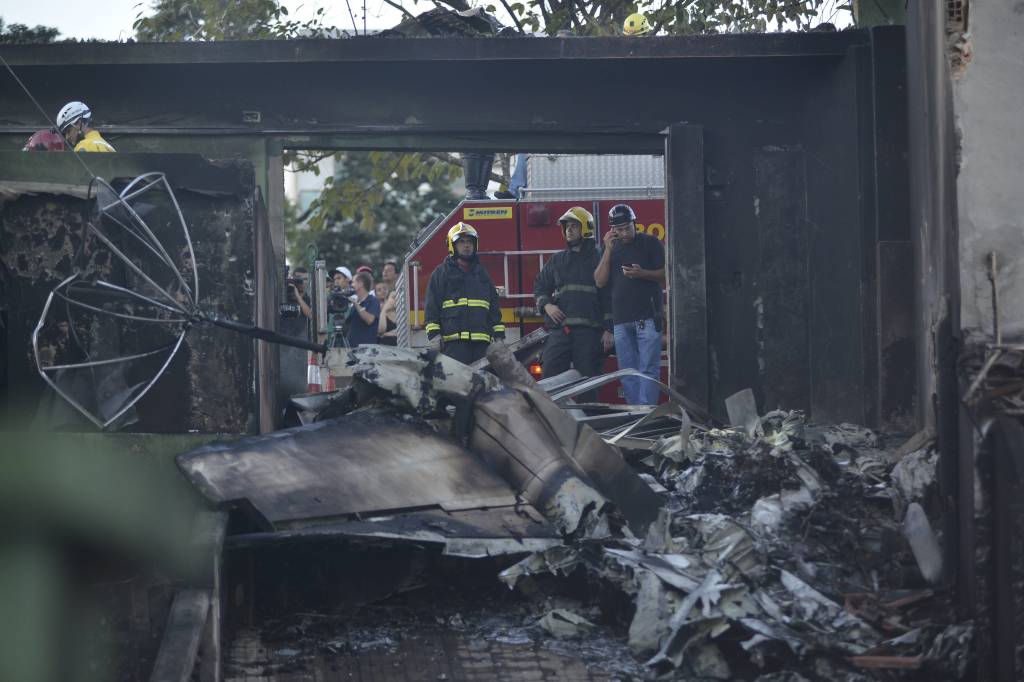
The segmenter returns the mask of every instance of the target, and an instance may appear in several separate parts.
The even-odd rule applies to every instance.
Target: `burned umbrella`
[[[134,177],[119,193],[105,180],[94,178],[96,212],[86,224],[87,235],[78,254],[74,273],[50,292],[32,336],[33,351],[39,373],[53,390],[99,428],[107,428],[119,420],[147,393],[171,365],[192,328],[209,323],[253,338],[324,353],[324,346],[230,319],[200,304],[201,281],[195,258],[195,248],[181,208],[164,174],[155,172]]]

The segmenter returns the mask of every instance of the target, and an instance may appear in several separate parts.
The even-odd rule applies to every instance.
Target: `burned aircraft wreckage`
[[[7,411],[72,431],[105,425],[115,448],[149,452],[144,434],[194,434],[164,447],[160,482],[181,494],[188,549],[146,525],[147,551],[195,558],[187,567],[170,561],[99,588],[116,604],[112,639],[131,644],[94,668],[110,679],[237,679],[296,675],[428,679],[714,679],[773,680],[966,679],[1006,646],[981,619],[1006,613],[963,610],[964,563],[950,532],[948,441],[933,429],[914,433],[908,293],[900,274],[909,268],[910,237],[884,221],[900,193],[853,161],[834,175],[806,171],[851,140],[798,122],[816,116],[857,128],[849,135],[896,178],[906,131],[886,120],[887,97],[904,84],[882,67],[902,46],[902,35],[879,30],[863,36],[810,36],[800,45],[771,38],[746,57],[711,41],[723,60],[698,77],[722,83],[718,69],[761,69],[786,84],[783,95],[762,94],[768,122],[741,150],[712,108],[687,113],[709,127],[703,133],[657,110],[630,131],[598,120],[595,131],[664,150],[669,170],[669,216],[684,227],[670,246],[673,330],[673,377],[658,407],[578,403],[574,399],[617,375],[585,380],[571,374],[536,383],[503,345],[491,346],[486,364],[470,368],[428,350],[361,346],[344,361],[352,382],[335,392],[287,400],[293,427],[281,429],[273,335],[280,245],[266,206],[276,201],[252,163],[173,155],[126,154],[89,163],[110,182],[104,192],[64,158],[2,159],[0,253],[4,266]],[[1019,348],[999,344],[965,363],[966,403],[1020,409]],[[836,223],[834,240],[819,245],[807,225],[826,224],[831,199],[848,208],[858,201],[879,202],[859,223]],[[729,251],[739,204],[756,206],[756,277],[745,278],[754,255]],[[127,239],[161,266],[133,269],[117,253]],[[834,256],[861,240],[871,263],[860,273]],[[673,68],[667,52],[633,54],[615,68],[649,59],[656,71]],[[525,148],[554,139],[541,128],[511,130]],[[829,82],[831,93],[786,76],[794,65]],[[511,39],[491,57],[500,61],[530,50]],[[582,43],[564,43],[578,59],[605,59]],[[801,109],[792,128],[783,122],[794,93]],[[879,196],[840,190],[845,183],[875,186]],[[546,54],[526,70],[572,61]],[[138,191],[160,172],[159,198]],[[863,296],[877,308],[844,315]],[[979,511],[978,527],[1006,528]],[[12,388],[27,391],[21,405],[11,400]],[[998,591],[981,578],[981,595]],[[734,342],[725,330],[749,330]],[[107,577],[122,570],[90,567]]]

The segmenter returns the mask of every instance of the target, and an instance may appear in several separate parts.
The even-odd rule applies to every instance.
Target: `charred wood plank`
[[[203,636],[209,613],[211,601],[210,591],[205,590],[181,590],[176,595],[168,619],[155,664],[149,682],[186,682],[190,679],[196,663],[200,642]]]

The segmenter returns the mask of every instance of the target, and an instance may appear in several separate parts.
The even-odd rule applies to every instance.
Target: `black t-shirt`
[[[610,277],[609,282],[612,287],[612,310],[614,324],[628,322],[662,316],[662,283],[644,279],[629,279],[622,274],[622,266],[635,264],[644,269],[656,271],[665,267],[665,255],[664,248],[660,241],[654,237],[641,233],[636,233],[633,241],[627,244],[617,243],[613,245],[610,264]]]
[[[309,341],[309,320],[303,314],[300,306],[295,302],[294,298],[290,298],[281,303],[279,311],[279,332],[284,335]],[[311,304],[309,294],[303,293],[302,297],[307,306]]]
[[[397,346],[397,336],[384,336],[382,335],[378,337],[378,341],[381,345],[392,346]],[[397,325],[395,321],[388,319],[386,321],[386,327],[385,331],[389,332],[397,329]]]

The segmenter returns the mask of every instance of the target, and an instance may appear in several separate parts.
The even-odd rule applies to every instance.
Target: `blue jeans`
[[[629,368],[636,369],[654,379],[660,379],[660,365],[662,334],[656,330],[654,319],[648,319],[614,324],[614,336],[617,360],[620,369]],[[637,405],[654,405],[658,402],[660,390],[657,385],[636,376],[621,378],[627,404]]]
[[[516,162],[514,171],[510,180],[509,191],[513,194],[515,198],[519,199],[519,190],[527,186],[527,162],[528,154],[521,153],[516,155]]]

